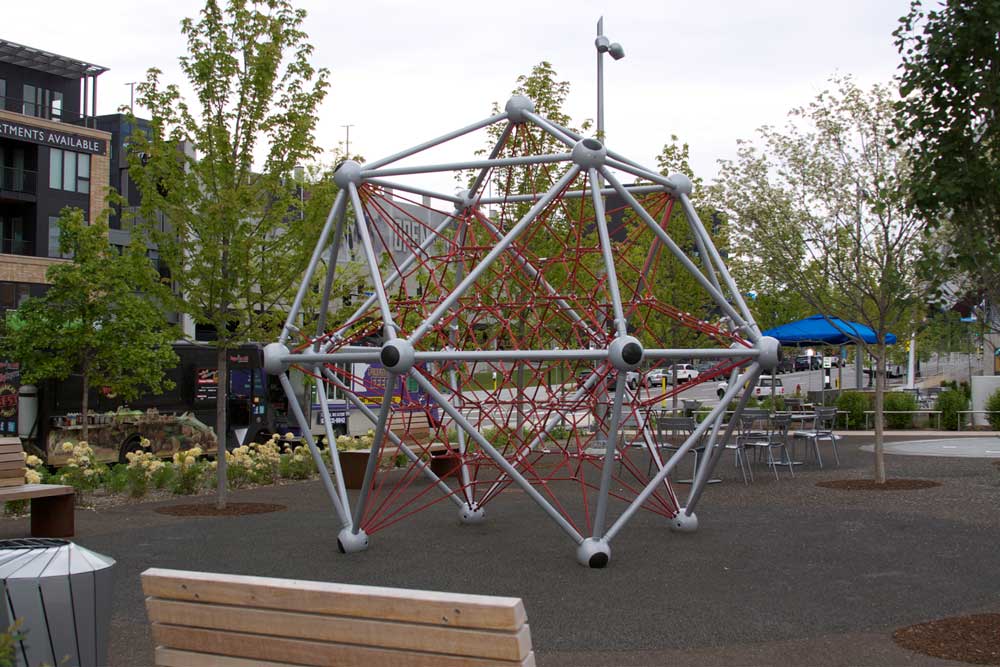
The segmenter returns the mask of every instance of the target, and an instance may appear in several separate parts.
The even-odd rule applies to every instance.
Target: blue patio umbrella
[[[868,326],[855,322],[842,320],[836,317],[817,314],[804,319],[778,326],[764,331],[762,335],[774,337],[783,345],[840,345],[856,343],[859,338],[866,343],[873,344],[877,342],[875,332]],[[886,344],[896,343],[896,336],[891,333],[886,333]]]

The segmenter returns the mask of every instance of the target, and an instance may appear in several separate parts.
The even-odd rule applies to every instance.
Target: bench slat
[[[20,449],[18,451],[6,453],[0,453],[0,461],[12,461],[19,462],[23,464],[24,458]]]
[[[485,631],[339,616],[332,616],[147,598],[146,603],[150,621],[174,625],[292,638],[359,644],[374,647],[426,652],[443,652],[447,654],[521,662],[531,652],[530,628],[525,624],[515,632]]]
[[[413,652],[345,644],[332,643],[193,628],[153,623],[152,630],[154,639],[157,643],[174,648],[202,652],[215,652],[222,655],[274,661],[288,661],[293,664],[319,667],[330,665],[341,667],[511,667],[515,665],[534,665],[534,654],[529,654],[525,661],[498,661],[435,653]]]
[[[178,650],[160,646],[155,649],[155,663],[157,667],[300,667],[291,663],[267,661],[256,659],[239,658],[205,653]]]
[[[6,461],[0,462],[0,471],[5,470],[16,470],[21,469],[22,471],[25,467],[25,464],[23,460],[19,461]]]
[[[22,485],[24,484],[24,476],[23,472],[17,475],[8,477],[0,476],[0,487],[12,487]]]
[[[521,599],[320,582],[150,568],[142,574],[143,592],[151,597],[303,612],[369,618],[456,627],[515,631],[526,623],[526,614]]]
[[[30,498],[34,498],[63,495],[67,495],[75,493],[73,487],[64,485],[34,484],[25,484],[17,486],[4,488],[0,488],[0,502]]]
[[[18,442],[19,443],[4,444],[0,444],[0,453],[8,454],[9,453],[19,453],[23,451],[22,445]]]

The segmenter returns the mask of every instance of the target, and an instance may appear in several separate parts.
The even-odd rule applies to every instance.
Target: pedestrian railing
[[[891,415],[895,414],[906,415],[928,415],[928,423],[932,415],[936,417],[936,426],[939,431],[941,427],[941,410],[883,410],[883,415]],[[875,414],[874,410],[865,411],[865,429],[868,430],[871,426],[871,416]]]
[[[996,414],[1000,414],[1000,411],[978,410],[963,410],[958,412],[959,417],[958,420],[958,430],[961,431],[963,426],[963,419],[962,415],[987,414],[985,415]],[[973,425],[972,420],[971,418],[966,426],[971,428]]]

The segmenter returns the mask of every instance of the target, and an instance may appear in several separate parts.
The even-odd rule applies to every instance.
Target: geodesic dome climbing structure
[[[370,536],[422,510],[452,504],[461,522],[481,523],[510,489],[521,489],[538,507],[538,521],[548,520],[572,540],[580,563],[599,568],[609,563],[611,542],[639,510],[654,513],[676,531],[696,528],[694,509],[735,421],[723,416],[741,409],[760,373],[778,364],[779,343],[762,335],[690,199],[691,181],[683,175],[664,176],[535,113],[531,100],[515,95],[501,113],[373,163],[343,162],[333,177],[340,188],[279,340],[265,347],[265,367],[281,381],[342,526],[337,541],[341,552],[368,548]],[[329,472],[284,371],[293,366],[316,378],[324,415],[339,401],[352,419],[370,422],[373,441],[358,494],[350,498],[338,456]],[[722,397],[682,440],[665,447],[656,430],[663,401],[702,382],[727,380]],[[348,304],[331,296],[331,287],[345,252],[364,267],[368,280],[360,303]],[[483,159],[443,163],[429,161],[435,149],[479,132],[493,148]],[[647,386],[646,378],[679,360],[705,360],[712,366],[688,384]],[[312,332],[297,327],[303,301],[324,263],[322,303]],[[705,447],[701,462],[682,500],[668,476],[694,447]],[[413,184],[415,176],[454,173],[468,187],[453,195]],[[668,301],[678,283],[704,296],[704,312],[686,312]],[[324,438],[332,443],[336,435],[328,418]]]

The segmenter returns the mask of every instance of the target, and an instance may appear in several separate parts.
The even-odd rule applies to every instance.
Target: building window
[[[50,216],[48,219],[49,226],[48,239],[48,257],[70,259],[74,256],[70,253],[60,253],[60,230],[58,222],[59,218],[56,216]]]
[[[23,115],[36,116],[36,107],[35,100],[37,91],[36,87],[28,84],[24,84],[23,88],[22,109]]]
[[[6,109],[6,98],[7,94],[6,89],[6,80],[0,77],[0,109]]]
[[[50,188],[86,194],[90,192],[90,155],[58,149],[50,149]]]
[[[27,84],[23,85],[22,113],[26,115],[52,119],[58,121],[62,120],[63,110],[63,93]]]

